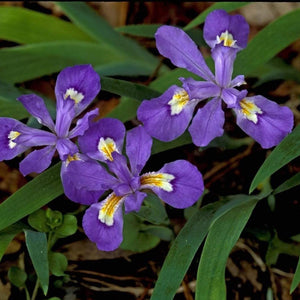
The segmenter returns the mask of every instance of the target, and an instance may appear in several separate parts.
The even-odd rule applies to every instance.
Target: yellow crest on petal
[[[115,151],[118,152],[115,141],[113,139],[109,138],[103,139],[105,138],[101,137],[98,144],[98,148],[99,152],[101,152],[107,161],[108,160],[113,161],[112,153]]]
[[[68,88],[65,93],[64,96],[65,101],[69,96],[74,102],[76,103],[74,104],[77,104],[83,100],[84,99],[84,95],[73,88]]]
[[[141,176],[141,186],[145,187],[150,186],[148,187],[154,186],[158,187],[168,192],[174,191],[173,190],[173,186],[171,182],[175,177],[174,175],[166,173],[148,172],[150,173],[146,173]]]
[[[188,94],[185,89],[181,89],[174,93],[174,94],[172,98],[168,103],[170,105],[171,109],[171,115],[178,115],[183,109],[186,106],[190,99]]]
[[[10,131],[10,133],[8,135],[9,142],[8,145],[10,149],[12,149],[18,144],[14,141],[21,133],[17,131]]]
[[[244,99],[240,101],[241,110],[240,110],[243,115],[249,120],[256,124],[258,120],[257,114],[261,114],[263,113],[261,109],[253,102],[249,100]]]

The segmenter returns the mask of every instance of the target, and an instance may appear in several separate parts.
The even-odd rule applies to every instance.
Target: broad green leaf
[[[29,227],[28,226],[20,222],[15,224],[14,224],[5,229],[1,231],[0,232],[0,262],[6,250],[9,245],[9,244],[15,236],[25,228]]]
[[[251,193],[256,187],[268,177],[295,158],[300,155],[300,126],[298,125],[290,134],[285,137],[279,145],[277,145],[270,155],[266,159],[256,174],[251,184],[249,192]]]
[[[50,251],[48,255],[49,263],[49,268],[51,273],[56,276],[62,276],[66,274],[64,272],[66,271],[68,264],[68,262],[66,256],[61,253],[54,252]]]
[[[125,214],[124,217],[123,240],[120,246],[120,248],[137,252],[142,252],[147,251],[155,247],[161,241],[158,237],[146,232],[142,231],[143,224],[140,218],[133,214]]]
[[[160,225],[158,224],[163,224],[168,225],[169,223],[168,214],[167,216],[166,210],[162,202],[156,195],[152,194],[148,194],[146,198],[144,199],[143,204],[139,211],[136,213],[138,217],[153,224]]]
[[[135,41],[123,36],[116,31],[102,18],[91,8],[87,4],[83,2],[56,2],[62,9],[65,13],[74,23],[91,37],[102,44],[105,43],[111,45],[114,49],[118,49],[123,52],[127,54],[128,57],[136,58],[138,60],[142,60],[146,64],[153,65],[155,70],[155,65],[159,61],[155,57],[142,47]]]
[[[13,267],[10,268],[8,272],[8,278],[10,282],[14,285],[18,287],[22,287],[24,286],[27,279],[27,275],[26,272],[18,267],[13,266]]]
[[[174,234],[172,230],[169,228],[164,226],[152,225],[146,225],[141,228],[145,233],[149,233],[152,235],[156,236],[162,240],[166,241],[170,241],[174,238]]]
[[[25,234],[26,244],[30,257],[38,278],[45,296],[48,290],[49,280],[49,271],[47,243],[47,238],[45,233],[28,230],[24,230]]]
[[[6,72],[0,72],[0,80],[12,83],[21,82],[57,72],[66,67],[78,64],[84,64],[101,65],[126,59],[119,53],[105,44],[97,44],[85,42],[67,41],[57,41],[55,42],[49,42],[19,46],[7,48],[2,48],[0,51],[0,68]]]
[[[91,38],[70,22],[64,21],[56,17],[20,7],[0,7],[0,38],[6,40],[24,44],[36,43],[63,40],[70,40],[93,41]]]
[[[63,220],[62,223],[55,231],[56,236],[62,238],[60,237],[65,237],[69,236],[73,234],[77,231],[77,219],[75,216],[68,214],[67,214],[63,216]]]
[[[61,163],[59,163],[45,171],[17,191],[3,202],[0,206],[0,230],[4,229],[14,223],[43,206],[63,193],[63,188],[61,183],[60,174]]]
[[[271,23],[259,32],[255,36],[249,43],[246,48],[239,52],[235,61],[234,74],[233,76],[240,74],[247,75],[256,69],[261,65],[267,62],[278,53],[293,42],[300,38],[300,28],[299,24],[300,14],[300,9],[296,9],[280,17]],[[280,37],[280,42],[274,37]]]
[[[133,24],[131,25],[122,26],[114,29],[116,30],[116,31],[127,34],[141,37],[154,38],[154,35],[158,28],[164,24],[136,24],[138,25]]]
[[[46,211],[42,209],[40,209],[36,211],[29,215],[28,220],[28,222],[30,226],[38,231],[43,232],[49,232],[50,230],[50,228],[47,223],[46,215]]]
[[[214,10],[218,9],[222,9],[228,12],[235,10],[245,5],[251,3],[249,2],[220,2],[212,5],[189,23],[189,24],[184,27],[184,30],[188,30],[199,25],[203,23],[208,14]]]
[[[205,242],[198,269],[197,277],[196,296],[197,300],[206,299],[204,300],[226,299],[225,273],[226,263],[231,250],[237,241],[251,214],[258,200],[255,199],[230,210],[214,222],[209,231],[207,238]]]
[[[296,270],[294,275],[293,280],[290,287],[290,294],[296,289],[300,282],[300,260],[299,258]]]
[[[279,186],[273,191],[273,194],[277,194],[283,192],[296,186],[300,185],[300,173],[298,173],[296,174],[287,180]]]

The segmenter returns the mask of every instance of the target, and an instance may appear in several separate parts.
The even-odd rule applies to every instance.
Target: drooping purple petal
[[[114,215],[114,222],[112,226],[109,226],[99,220],[99,212],[101,208],[102,204],[101,203],[92,204],[86,211],[83,217],[82,225],[85,232],[89,239],[96,244],[99,250],[108,251],[112,251],[118,248],[121,243],[123,239],[123,226],[122,205],[118,208]]]
[[[204,25],[203,32],[204,38],[207,44],[213,49],[217,43],[217,36],[221,37],[222,33],[227,32],[232,35],[234,41],[236,41],[234,46],[241,48],[246,48],[249,32],[249,26],[245,19],[242,15],[236,15],[230,16],[226,11],[222,10],[214,10],[207,16]]]
[[[189,131],[191,135],[194,144],[201,147],[206,146],[216,137],[223,135],[224,130],[223,129],[224,124],[225,120],[224,113],[222,109],[222,103],[220,98],[214,98],[207,103],[203,108],[199,109],[193,119],[191,126],[189,127]]]
[[[97,108],[93,110],[86,113],[83,118],[79,119],[77,122],[76,126],[71,130],[69,134],[69,138],[72,138],[83,135],[86,130],[90,127],[92,123],[91,122],[98,114],[99,109]]]
[[[22,144],[16,143],[16,141],[15,141],[18,136],[19,132],[14,128],[18,127],[25,126],[25,125],[18,121],[14,119],[8,118],[3,118],[0,118],[0,161],[5,160],[9,160],[13,158],[22,153],[30,147],[31,146],[26,146]]]
[[[53,146],[47,146],[42,149],[36,150],[35,150],[25,157],[20,163],[20,170],[23,175],[24,176],[29,175],[28,174],[33,172],[40,173],[47,169],[50,165],[52,160],[52,158],[55,152],[55,147]]]
[[[184,31],[178,28],[171,26],[164,25],[164,26],[159,27],[155,35],[156,42],[156,46],[160,54],[170,59],[172,63],[178,67],[184,68],[197,75],[209,81],[213,81],[214,77],[212,73],[206,64],[204,59],[196,44],[194,42]]]
[[[235,109],[237,116],[237,123],[240,128],[260,144],[264,148],[270,148],[279,144],[286,135],[291,132],[294,122],[293,112],[287,107],[281,106],[274,102],[262,96],[254,96],[252,97],[247,97],[240,102],[240,109]]]
[[[176,93],[184,90],[174,85],[167,90],[160,97],[149,100],[144,100],[139,107],[137,111],[137,115],[139,120],[143,123],[145,129],[149,135],[157,139],[164,141],[169,141],[173,140],[183,134],[187,127],[192,117],[194,108],[198,102],[193,100],[188,101],[186,105],[182,108],[181,112],[170,114],[172,113],[170,104],[168,104],[173,98]]]
[[[55,91],[57,102],[57,110],[61,109],[65,104],[67,99],[72,99],[75,111],[75,116],[79,115],[94,99],[97,95],[100,90],[100,79],[99,75],[95,72],[91,65],[77,65],[72,67],[68,67],[62,70],[59,74],[56,82]]]
[[[222,90],[222,92],[221,96],[223,100],[227,105],[228,108],[233,108],[237,107],[240,100],[244,98],[247,94],[248,93],[247,90],[244,90],[240,91],[234,88],[226,88]]]
[[[89,170],[86,168],[90,168],[97,164],[96,161],[89,160],[88,158],[81,154],[77,154],[74,158],[73,156],[74,161],[67,160],[62,163],[61,173],[61,177],[65,195],[71,200],[78,203],[86,205],[90,205],[97,202],[100,197],[105,191],[106,189],[93,190],[89,190],[89,188],[94,188],[95,184],[98,187],[101,178],[94,178],[97,174],[93,177],[94,186],[85,185],[81,185],[81,181],[87,182],[92,185],[90,179],[91,178],[86,178],[84,173]],[[76,166],[73,165],[75,160],[77,161]],[[97,169],[96,172],[98,171],[98,166],[94,167]],[[74,179],[74,172],[77,177]],[[82,176],[78,176],[78,174],[82,174]],[[89,163],[85,162],[89,161]]]
[[[126,141],[126,153],[130,161],[131,171],[134,176],[139,175],[149,158],[151,154],[152,139],[142,126],[139,126],[127,132]]]
[[[224,87],[228,87],[231,81],[233,69],[234,62],[236,57],[237,50],[236,48],[226,47],[220,44],[221,45],[216,45],[212,51],[212,58],[214,59],[215,65],[215,77],[217,82],[219,86]]]
[[[78,141],[81,151],[90,157],[102,161],[106,161],[111,158],[111,152],[115,151],[121,153],[125,134],[125,128],[124,124],[120,121],[116,119],[108,118],[104,118],[95,123],[86,131],[84,135],[79,137]],[[104,148],[103,150],[101,147],[102,143]],[[107,145],[107,149],[105,149],[105,145]]]
[[[185,208],[194,204],[200,197],[204,190],[204,185],[201,173],[198,171],[197,167],[184,160],[178,160],[173,162],[165,164],[158,172],[142,174],[141,178],[142,188],[147,188],[152,190],[166,203],[176,208]],[[154,176],[158,173],[164,176]]]
[[[138,212],[140,209],[143,201],[147,194],[143,192],[136,191],[136,192],[129,195],[125,198],[124,207],[125,205],[125,213],[128,213],[133,211]]]
[[[32,94],[27,94],[29,95],[23,95],[16,99],[21,102],[28,112],[36,118],[40,124],[42,124],[46,126],[53,131],[54,131],[54,124],[52,119],[45,105],[44,100],[36,95]]]
[[[75,143],[66,138],[58,138],[56,144],[56,148],[59,154],[61,160],[63,161],[67,159],[70,154],[71,156],[78,152],[78,149]]]

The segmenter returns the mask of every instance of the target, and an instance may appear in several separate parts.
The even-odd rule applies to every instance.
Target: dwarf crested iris
[[[140,173],[151,155],[152,140],[143,127],[139,126],[127,132],[126,141],[126,153],[129,160],[129,167],[126,158],[122,153],[125,130],[123,123],[116,119],[105,118],[93,124],[78,140],[81,151],[92,160],[78,158],[71,161],[62,168],[62,179],[64,183],[66,195],[72,200],[85,204],[93,204],[87,209],[83,218],[83,228],[89,239],[95,243],[100,250],[111,251],[119,246],[123,238],[123,205],[126,213],[139,210],[147,192],[153,192],[165,202],[176,208],[185,208],[195,203],[203,192],[204,188],[202,176],[196,167],[187,161],[179,160],[165,164],[160,170],[153,172]],[[106,191],[111,191],[103,201],[97,203],[99,195]],[[98,160],[107,165],[108,170],[95,161]],[[81,193],[90,194],[90,197],[81,197]]]
[[[204,81],[198,81],[191,78],[180,78],[183,87],[173,85],[159,97],[150,100],[144,100],[138,109],[137,114],[138,118],[143,124],[147,132],[152,136],[163,141],[170,141],[181,135],[187,128],[192,120],[189,130],[194,144],[198,146],[206,146],[214,138],[222,135],[225,118],[222,106],[222,101],[237,114],[237,125],[255,140],[260,143],[263,148],[269,148],[276,145],[293,129],[293,115],[290,109],[279,105],[261,96],[247,97],[247,90],[239,90],[235,88],[245,83],[243,75],[239,75],[232,79],[233,67],[237,52],[246,47],[249,31],[249,27],[243,16],[238,15],[232,16],[222,10],[215,10],[207,16],[204,26],[204,38],[207,44],[212,48],[211,52],[215,65],[215,75],[211,72],[197,46],[183,30],[170,26],[161,26],[155,34],[156,44],[160,54],[170,59],[172,63],[178,67],[184,68],[204,79]],[[210,98],[208,102],[193,115],[196,105],[200,102]]]
[[[34,94],[22,95],[18,99],[33,117],[35,117],[39,123],[49,128],[50,132],[45,130],[32,128],[25,125],[17,120],[9,118],[0,118],[0,160],[8,160],[13,158],[32,147],[39,146],[46,146],[40,149],[35,150],[25,157],[20,164],[20,170],[24,176],[32,172],[40,173],[50,166],[53,155],[57,149],[61,161],[71,160],[78,152],[78,147],[70,140],[83,134],[88,128],[90,120],[98,114],[98,109],[86,113],[83,118],[79,119],[75,127],[70,131],[72,121],[76,117],[91,103],[98,93],[100,89],[100,80],[99,76],[93,69],[91,65],[76,65],[78,66],[68,67],[61,71],[57,78],[55,89],[56,101],[56,122],[54,123],[48,111],[42,98]]]

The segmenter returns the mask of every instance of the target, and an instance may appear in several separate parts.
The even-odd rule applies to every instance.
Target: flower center
[[[10,131],[9,135],[8,136],[9,141],[8,145],[10,149],[12,149],[18,144],[15,142],[14,141],[21,133],[17,131]]]
[[[109,138],[103,139],[105,138],[101,137],[98,144],[98,149],[103,155],[106,160],[108,160],[113,161],[112,152],[115,152],[113,151],[119,152],[113,139]]]
[[[189,96],[187,92],[183,89],[180,89],[174,94],[172,98],[168,103],[170,105],[171,109],[171,115],[178,115],[183,109],[188,102],[189,100]]]
[[[232,34],[229,33],[227,29],[225,32],[224,32],[219,36],[217,36],[217,44],[221,43],[222,41],[223,43],[223,45],[229,47],[235,47],[236,45],[236,40],[234,40]]]
[[[141,176],[141,185],[143,188],[156,186],[168,192],[174,191],[173,190],[173,186],[171,183],[171,182],[175,177],[174,175],[166,173],[148,172],[150,173],[146,173]]]
[[[112,226],[114,222],[114,220],[113,218],[116,211],[118,207],[122,204],[124,196],[118,196],[114,193],[111,193],[106,199],[102,201],[102,205],[100,211],[99,209],[98,220],[100,221],[108,226]]]
[[[77,104],[83,100],[84,99],[84,95],[73,88],[68,88],[65,93],[64,96],[65,101],[69,96],[74,102],[76,103],[74,104]]]
[[[249,120],[256,124],[258,120],[257,114],[261,114],[263,113],[261,109],[255,104],[251,101],[244,99],[240,101],[241,111],[244,116]]]

